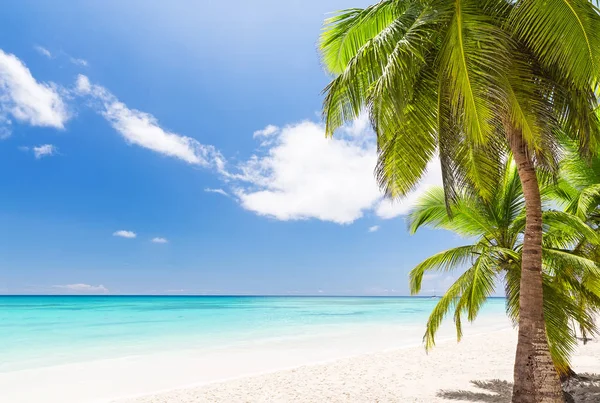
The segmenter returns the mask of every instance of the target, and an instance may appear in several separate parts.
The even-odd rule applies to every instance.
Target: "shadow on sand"
[[[491,380],[487,381],[470,381],[476,388],[481,389],[481,392],[477,392],[462,390],[451,391],[445,390],[438,392],[438,396],[448,400],[460,400],[474,402],[497,403],[511,403],[512,383],[499,380]]]
[[[445,390],[438,392],[438,396],[444,399],[486,403],[511,403],[512,384],[508,382],[499,380],[490,380],[488,381],[472,381],[471,383],[482,392],[477,392],[462,390],[451,391]],[[563,387],[567,403],[596,403],[600,402],[600,375],[596,374],[580,374],[563,383]]]

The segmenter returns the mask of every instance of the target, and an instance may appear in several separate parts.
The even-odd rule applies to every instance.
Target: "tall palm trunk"
[[[513,403],[563,403],[564,399],[559,377],[555,369],[549,350],[545,326],[543,307],[542,266],[542,218],[541,197],[533,161],[523,140],[521,132],[513,127],[507,127],[508,139],[517,167],[524,194],[526,209],[526,226],[523,243],[520,288],[520,301],[518,341],[514,371]]]

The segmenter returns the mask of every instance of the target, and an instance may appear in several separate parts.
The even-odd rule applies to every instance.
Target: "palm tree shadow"
[[[482,390],[482,392],[477,392],[462,390],[450,391],[446,390],[442,390],[437,393],[437,396],[448,400],[458,400],[485,403],[511,403],[512,383],[496,379],[487,381],[470,381],[475,387]],[[600,402],[600,374],[580,374],[563,383],[563,389],[565,393],[565,399],[567,403],[596,403]]]
[[[458,390],[454,391],[442,390],[437,393],[438,397],[449,400],[457,400],[488,403],[511,403],[512,384],[506,381],[495,379],[496,380],[482,381],[470,381],[474,386],[483,391],[481,392],[476,392],[464,390]]]
[[[593,403],[600,402],[600,374],[595,374],[583,373],[571,379],[563,384],[563,388],[571,397],[571,402],[578,403]]]

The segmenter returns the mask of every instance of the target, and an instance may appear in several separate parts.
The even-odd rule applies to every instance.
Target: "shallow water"
[[[423,329],[429,314],[436,303],[437,299],[406,297],[246,297],[196,296],[0,296],[0,372],[60,364],[184,349],[208,349],[224,347],[239,343],[258,342],[275,339],[314,337],[343,331],[348,332],[361,326],[399,325],[413,332]],[[480,315],[481,320],[498,317],[504,310],[504,299],[494,298],[489,300]]]

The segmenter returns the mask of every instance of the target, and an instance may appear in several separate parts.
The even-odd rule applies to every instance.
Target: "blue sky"
[[[328,11],[368,4],[361,1],[287,1],[224,2],[112,0],[78,2],[6,0],[0,18],[0,184],[0,293],[225,294],[408,294],[407,272],[420,260],[441,249],[465,243],[450,233],[424,230],[410,237],[403,216],[416,196],[440,178],[434,165],[416,194],[403,203],[390,204],[379,195],[372,173],[375,160],[373,137],[364,118],[341,130],[333,140],[325,140],[319,117],[321,91],[329,79],[320,65],[316,45],[322,22]],[[428,278],[425,288],[443,289],[453,278],[446,275]]]

